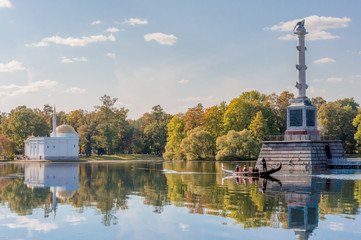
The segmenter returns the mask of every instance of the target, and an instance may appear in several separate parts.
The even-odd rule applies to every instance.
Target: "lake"
[[[120,163],[54,163],[0,164],[0,239],[188,239],[361,239],[361,218],[360,214],[361,192],[361,170],[337,170],[320,173],[276,173],[271,179],[243,178],[227,178],[221,171],[221,164],[213,162],[122,162]],[[225,168],[233,169],[237,163],[225,163]]]

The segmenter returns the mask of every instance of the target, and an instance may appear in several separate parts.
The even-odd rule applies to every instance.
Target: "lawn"
[[[97,161],[116,160],[162,160],[164,159],[160,156],[153,155],[147,154],[118,154],[116,155],[100,155],[102,156],[94,155],[93,155],[89,157],[82,156],[84,157],[79,157],[79,160],[93,161]]]
[[[345,154],[346,156],[346,158],[361,158],[361,154],[359,153],[357,154]]]

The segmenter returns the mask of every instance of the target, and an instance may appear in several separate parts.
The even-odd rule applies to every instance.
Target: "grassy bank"
[[[346,156],[346,158],[361,158],[361,154],[360,153],[358,154],[345,154]]]
[[[96,155],[93,155],[89,157],[79,157],[79,160],[92,161],[97,161],[116,160],[158,160],[162,160],[164,159],[160,156],[144,154],[119,154],[115,155],[104,155],[100,156]]]

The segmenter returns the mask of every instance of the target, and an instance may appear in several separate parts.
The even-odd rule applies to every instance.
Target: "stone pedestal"
[[[346,160],[341,142],[340,140],[329,140],[325,141],[317,140],[311,140],[311,135],[303,135],[304,139],[302,140],[267,141],[263,141],[261,151],[258,160],[257,165],[261,170],[262,168],[260,160],[264,157],[266,160],[268,169],[278,166],[282,162],[282,169],[287,171],[291,170],[300,171],[325,170],[328,169],[329,162],[345,161]]]
[[[320,139],[319,133],[317,129],[317,121],[316,106],[312,105],[309,99],[305,97],[306,98],[299,98],[295,99],[291,105],[287,107],[287,130],[285,134],[286,136],[293,135],[311,135],[314,141]]]

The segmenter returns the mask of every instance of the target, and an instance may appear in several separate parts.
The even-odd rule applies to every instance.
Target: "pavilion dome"
[[[72,126],[64,124],[62,125],[61,125],[57,127],[56,128],[56,132],[59,133],[76,133],[75,129]]]

